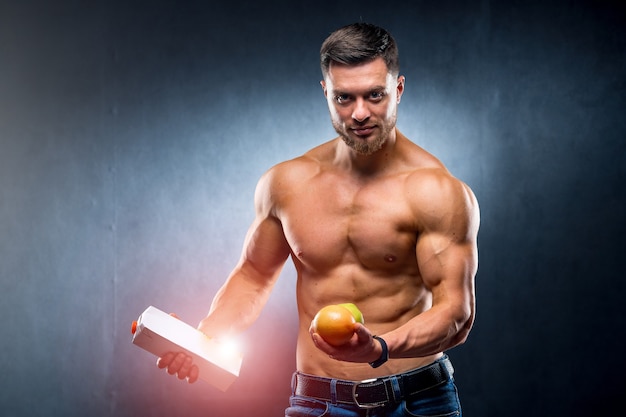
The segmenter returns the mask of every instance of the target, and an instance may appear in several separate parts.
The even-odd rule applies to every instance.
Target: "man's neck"
[[[351,171],[358,176],[363,177],[373,177],[385,172],[390,168],[395,157],[398,132],[394,129],[389,136],[382,147],[377,151],[369,155],[361,154],[351,148],[339,139],[336,152],[335,163],[343,169]]]

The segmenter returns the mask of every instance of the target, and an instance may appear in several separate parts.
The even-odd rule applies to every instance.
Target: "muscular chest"
[[[391,179],[374,181],[367,183],[355,183],[333,175],[320,175],[293,190],[281,205],[281,217],[286,235],[294,255],[303,266],[321,273],[340,266],[355,265],[371,270],[391,270],[404,268],[408,264],[415,265],[415,251],[416,233],[415,222],[403,191],[402,181]]]

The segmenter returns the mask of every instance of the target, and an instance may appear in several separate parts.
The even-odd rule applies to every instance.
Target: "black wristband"
[[[386,343],[381,337],[377,336],[373,336],[373,338],[379,341],[381,345],[382,349],[382,351],[381,355],[378,359],[373,362],[368,363],[372,368],[376,368],[388,361],[389,357],[388,347]]]

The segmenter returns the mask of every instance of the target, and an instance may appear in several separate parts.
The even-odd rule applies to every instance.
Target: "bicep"
[[[246,236],[239,266],[248,269],[259,278],[271,279],[281,269],[290,253],[290,249],[283,232],[281,224],[279,220],[273,217],[265,217],[267,218],[256,219],[251,226]]]
[[[459,302],[473,294],[473,282],[477,267],[477,252],[475,244],[469,240],[460,242],[452,240],[449,236],[431,232],[423,236],[418,240],[417,251],[418,264],[421,277],[424,284],[433,294],[433,303],[448,301]]]
[[[474,196],[467,186],[461,183],[456,183],[449,187],[443,187],[443,192],[440,199],[432,199],[431,204],[437,205],[431,208],[432,212],[441,213],[437,216],[426,217],[426,221],[421,228],[416,247],[416,252],[420,274],[425,285],[433,292],[433,303],[449,301],[453,303],[465,304],[469,302],[473,304],[474,286],[474,277],[477,271],[478,263],[477,236],[479,224],[479,217],[478,206]]]
[[[290,253],[290,249],[284,234],[281,221],[275,214],[275,197],[272,189],[274,176],[270,170],[259,182],[255,194],[255,218],[246,235],[238,268],[252,275],[261,281],[270,280],[276,277]]]

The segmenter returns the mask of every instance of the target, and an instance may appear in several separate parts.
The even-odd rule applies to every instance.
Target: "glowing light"
[[[239,340],[230,336],[229,338],[220,338],[218,342],[219,350],[220,354],[226,357],[241,356],[241,344]]]

